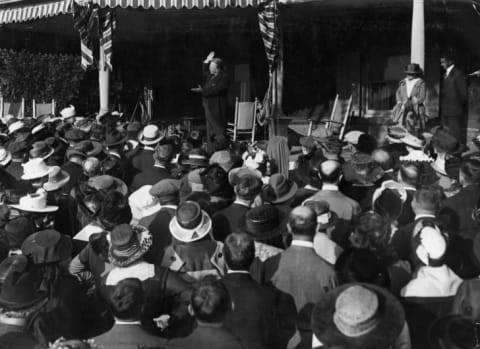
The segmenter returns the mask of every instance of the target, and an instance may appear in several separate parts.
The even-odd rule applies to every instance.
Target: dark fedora
[[[415,63],[411,63],[407,65],[404,70],[404,73],[408,75],[419,75],[423,74],[423,71],[419,64]]]
[[[89,157],[96,157],[102,153],[104,149],[103,150],[103,146],[100,142],[89,140],[85,140],[78,143],[74,146],[74,149],[78,150],[84,153]]]
[[[294,197],[297,191],[298,187],[296,183],[288,179],[281,173],[276,173],[270,177],[269,183],[264,187],[263,194],[264,199],[268,202],[274,204],[278,204],[283,203],[289,200]]]
[[[32,148],[29,153],[30,158],[41,158],[45,160],[49,157],[54,153],[54,149],[49,146],[46,142],[43,141],[33,142]]]
[[[22,244],[26,238],[34,233],[35,229],[34,223],[27,217],[22,216],[11,220],[4,226],[4,231],[5,231],[9,246],[12,249],[17,249],[21,248]]]
[[[250,209],[245,216],[245,223],[244,228],[245,232],[254,238],[255,240],[260,241],[268,240],[274,237],[282,235],[281,225],[285,222],[286,216],[283,211],[272,205],[267,204]]]
[[[337,223],[338,219],[338,215],[334,212],[330,210],[330,206],[328,202],[324,201],[317,201],[309,200],[304,205],[309,207],[316,213],[317,217],[317,228],[320,230],[325,230],[333,226]]]
[[[312,313],[312,328],[315,335],[326,347],[337,346],[352,349],[372,349],[387,348],[395,342],[405,325],[405,316],[402,306],[398,300],[390,293],[386,289],[369,284],[360,283],[344,284],[336,288],[331,292],[325,293],[322,299],[315,306]]]
[[[116,129],[112,129],[108,131],[107,132],[105,138],[105,144],[107,147],[111,147],[121,145],[126,142],[128,138],[124,132],[120,132],[120,131]]]
[[[47,293],[39,288],[40,282],[41,280],[32,273],[27,271],[21,272],[13,272],[8,276],[2,286],[0,294],[0,304],[8,310],[17,310],[29,308],[43,300],[47,297]]]
[[[49,229],[40,231],[29,236],[22,244],[22,253],[33,261],[34,264],[46,264],[60,262],[67,259],[71,256],[72,244],[71,238],[55,230]]]
[[[109,251],[109,256],[112,263],[113,264],[120,267],[125,267],[130,265],[140,259],[148,250],[152,244],[152,237],[148,229],[142,226],[138,225],[121,224],[114,227],[110,234],[110,239],[111,245]]]
[[[87,133],[83,131],[78,129],[73,128],[65,132],[64,138],[68,141],[71,142],[79,142],[88,138],[88,134]]]

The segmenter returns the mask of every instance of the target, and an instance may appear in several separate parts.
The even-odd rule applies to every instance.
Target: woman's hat
[[[72,105],[70,105],[70,106],[61,110],[60,113],[62,119],[65,120],[76,116],[76,110],[74,106]]]
[[[263,192],[265,200],[273,204],[283,203],[289,200],[294,197],[297,191],[298,187],[296,183],[292,181],[287,179],[284,175],[280,173],[276,173],[271,176],[268,185],[265,186]]]
[[[252,208],[248,211],[245,217],[245,222],[244,231],[258,241],[267,240],[282,234],[281,226],[286,219],[286,215],[275,206],[268,204]]]
[[[24,122],[19,120],[12,123],[8,126],[8,135],[10,135],[24,128],[25,126]]]
[[[239,167],[231,170],[228,174],[228,180],[230,184],[230,185],[234,186],[240,183],[241,179],[246,176],[252,176],[260,179],[262,178],[262,174],[260,171],[251,169],[247,167]]]
[[[4,147],[0,147],[0,165],[5,167],[6,166],[9,164],[12,158],[12,156],[10,152],[5,148]]]
[[[67,173],[69,172],[64,171],[58,166],[51,166],[50,169],[48,180],[45,184],[44,182],[43,188],[47,191],[55,191],[61,188],[66,185],[69,181],[71,176]]]
[[[190,201],[186,201],[177,208],[176,215],[171,220],[169,226],[172,236],[176,239],[182,242],[189,243],[202,239],[210,233],[212,227],[212,223],[211,219],[207,213],[201,209],[200,205],[196,202]]]
[[[305,203],[305,206],[309,207],[316,213],[317,217],[317,228],[320,230],[325,230],[333,226],[337,223],[338,219],[338,215],[330,210],[330,204],[326,201],[316,201],[310,200]]]
[[[421,139],[409,133],[407,133],[402,139],[401,137],[401,142],[408,146],[418,149],[422,149],[425,144],[425,142]]]
[[[130,195],[128,199],[129,205],[131,209],[133,218],[139,220],[144,217],[149,216],[157,212],[161,209],[161,205],[157,197],[150,194],[151,189],[153,185],[144,185]]]
[[[29,160],[26,164],[22,164],[23,168],[23,173],[21,177],[22,180],[31,180],[41,178],[47,176],[49,172],[49,166],[47,166],[42,158],[36,158]]]
[[[93,188],[99,191],[117,191],[123,194],[123,195],[127,195],[128,189],[125,183],[121,180],[115,177],[108,175],[101,175],[90,178],[88,181],[88,185]]]
[[[22,253],[33,261],[34,264],[45,264],[61,262],[71,257],[72,249],[72,242],[70,237],[55,230],[48,229],[40,231],[29,236],[22,244]]]
[[[397,144],[402,143],[402,139],[408,132],[405,128],[399,125],[395,125],[388,128],[388,131],[387,140],[391,143]]]
[[[142,226],[138,225],[121,224],[114,227],[110,234],[110,242],[109,257],[112,263],[113,264],[119,267],[127,267],[142,257],[148,250],[152,244],[152,237],[148,229]]]
[[[312,314],[312,328],[316,337],[327,347],[336,346],[352,349],[372,349],[387,348],[395,342],[405,325],[405,315],[402,306],[398,300],[385,289],[370,284],[358,283],[352,283],[337,287],[331,292],[325,293],[320,302],[315,305]]]
[[[415,63],[409,63],[405,68],[404,73],[410,75],[419,75],[423,74],[423,71],[419,64]]]
[[[158,143],[163,137],[162,133],[160,132],[160,128],[156,125],[151,124],[145,126],[138,136],[138,141],[144,145],[152,145]]]
[[[89,157],[95,157],[99,155],[103,150],[103,146],[100,142],[89,140],[85,140],[78,143],[74,146],[74,149],[86,154],[88,158]]]
[[[374,161],[370,155],[364,153],[356,152],[351,157],[350,161],[342,165],[342,171],[344,175],[345,180],[352,183],[357,186],[371,186],[381,178],[383,177],[384,173],[383,169]]]
[[[105,138],[105,144],[107,147],[111,147],[123,144],[124,143],[128,140],[128,138],[124,132],[120,132],[120,131],[116,129],[112,129],[108,131],[107,132]]]
[[[31,159],[36,158],[46,159],[50,157],[54,152],[54,149],[49,146],[46,142],[43,141],[33,142],[32,148],[29,153],[29,155]]]
[[[200,148],[193,148],[188,154],[186,159],[182,160],[182,164],[184,165],[188,165],[200,167],[204,167],[208,166],[209,160],[208,154],[202,149]]]
[[[18,204],[9,205],[14,208],[22,211],[40,213],[49,213],[54,212],[58,210],[58,206],[47,205],[47,197],[46,193],[36,193],[32,194],[28,194],[20,198]]]
[[[7,222],[4,227],[5,234],[10,248],[13,249],[17,249],[21,247],[25,239],[29,236],[34,233],[35,229],[35,224],[27,217],[21,216]]]
[[[47,294],[46,291],[40,290],[41,279],[35,276],[35,274],[24,269],[22,272],[16,271],[7,276],[1,288],[0,297],[0,305],[7,310],[16,310],[27,309],[47,298]]]

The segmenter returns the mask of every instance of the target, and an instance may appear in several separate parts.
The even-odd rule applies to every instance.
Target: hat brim
[[[31,300],[19,303],[20,302],[11,301],[4,298],[3,299],[0,295],[0,305],[4,307],[9,310],[14,310],[25,309],[30,308],[30,307],[47,298],[47,293],[43,291],[39,291],[37,290],[35,298],[31,299]]]
[[[121,139],[114,142],[108,143],[109,142],[105,142],[105,146],[108,147],[112,147],[117,146],[124,143],[128,140],[128,138],[126,135],[125,137]]]
[[[391,144],[402,144],[403,142],[401,138],[392,137],[391,135],[387,135],[386,137],[387,141]]]
[[[351,349],[363,349],[386,348],[393,344],[400,334],[405,323],[405,318],[403,309],[401,304],[393,295],[383,288],[368,284],[356,283],[354,284],[347,284],[337,287],[331,293],[326,293],[322,300],[314,307],[312,314],[312,326],[315,336],[326,346],[336,346],[345,347]],[[374,292],[379,297],[379,323],[373,330],[364,335],[356,337],[348,337],[340,332],[337,328],[333,320],[333,316],[335,312],[335,303],[338,296],[348,288],[355,285],[360,285]]]
[[[55,191],[61,188],[67,184],[70,180],[70,176],[66,171],[62,171],[62,173],[64,177],[63,179],[55,183],[52,183],[48,182],[44,183],[43,188],[47,191]]]
[[[249,230],[244,219],[237,230],[245,233],[252,237],[255,241],[262,242],[280,236],[285,232],[281,229],[284,225],[285,227],[285,223],[289,215],[284,211],[279,209],[278,212],[279,218],[277,226],[270,229],[266,229],[259,232],[253,232]]]
[[[172,218],[169,225],[170,231],[172,236],[179,241],[187,243],[197,241],[203,238],[208,235],[211,230],[212,224],[211,219],[206,212],[202,210],[202,219],[200,225],[193,229],[188,229],[181,227],[175,215],[173,218]],[[194,237],[194,233],[196,236]]]
[[[45,155],[38,157],[44,160],[48,159],[49,157],[53,155],[55,151],[54,149],[50,147],[50,148],[49,152]],[[33,156],[32,158],[34,158]]]
[[[298,189],[298,185],[294,182],[292,180],[292,185],[288,192],[282,196],[276,199],[277,200],[269,201],[273,204],[278,204],[283,203],[289,200],[294,197]]]
[[[152,140],[147,140],[143,139],[144,131],[145,130],[141,130],[138,135],[138,138],[137,138],[140,143],[144,145],[152,145],[157,143],[161,141],[163,137],[164,136],[160,135],[156,138]]]
[[[138,248],[131,253],[130,256],[124,257],[120,257],[115,254],[114,248],[110,245],[109,252],[109,258],[113,265],[120,267],[125,267],[130,265],[138,260],[144,256],[151,246],[153,242],[152,237],[148,229],[140,225],[136,225],[132,227],[138,239]]]
[[[420,71],[404,70],[404,73],[410,75],[420,75],[423,73]]]
[[[49,172],[47,169],[45,172],[42,172],[33,174],[33,173],[30,175],[22,174],[21,179],[24,180],[31,180],[43,178],[43,177],[48,176]]]
[[[240,167],[238,168],[232,169],[228,174],[228,178],[229,184],[233,186],[237,185],[240,179],[245,176],[249,175],[260,179],[262,178],[262,174],[260,171],[251,169],[252,168],[244,167]]]
[[[12,156],[10,152],[8,152],[6,158],[4,160],[0,161],[0,166],[5,166],[10,163],[11,159],[12,161]]]
[[[441,175],[445,177],[450,177],[446,171],[445,169],[441,169],[437,164],[435,161],[431,163],[431,165],[432,169],[436,172],[434,173]]]
[[[27,208],[19,204],[15,204],[11,205],[7,205],[18,210],[24,211],[25,212],[44,213],[49,213],[56,212],[59,208],[58,206],[48,205],[45,207],[40,209],[40,208],[37,209]]]
[[[91,151],[87,152],[87,156],[90,157],[94,157],[100,154],[103,150],[103,146],[100,142],[96,141],[91,141],[91,145],[92,144],[94,148]]]

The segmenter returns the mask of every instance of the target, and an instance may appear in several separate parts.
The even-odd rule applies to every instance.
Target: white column
[[[413,0],[412,26],[411,31],[411,62],[416,63],[420,65],[423,70],[425,66],[425,30],[424,7],[424,0]]]
[[[109,81],[110,73],[109,68],[105,66],[104,57],[104,53],[102,45],[100,45],[99,65],[98,69],[99,75],[99,90],[100,108],[99,113],[101,114],[105,113],[109,111]]]

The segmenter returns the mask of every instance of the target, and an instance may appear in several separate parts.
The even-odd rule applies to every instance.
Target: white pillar
[[[105,113],[109,111],[109,82],[110,72],[108,67],[106,67],[104,60],[104,53],[102,45],[100,45],[99,65],[98,69],[99,75],[99,90],[100,108],[99,113],[101,114]]]
[[[424,7],[424,0],[413,0],[412,26],[411,31],[411,62],[416,63],[420,65],[423,70],[425,66],[425,30]]]

